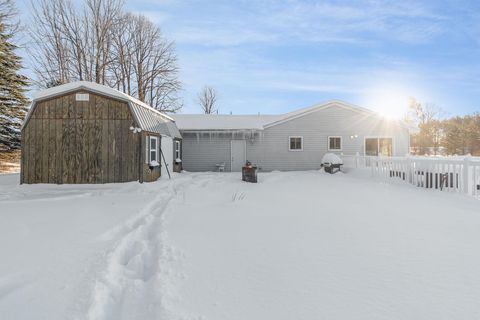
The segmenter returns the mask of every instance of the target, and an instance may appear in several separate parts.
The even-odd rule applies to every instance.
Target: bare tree
[[[33,3],[35,20],[39,23],[32,29],[32,35],[36,43],[35,49],[32,53],[36,63],[35,69],[41,85],[64,83],[79,80],[86,80],[108,85],[133,96],[159,110],[175,112],[182,106],[177,94],[181,86],[178,77],[177,57],[173,43],[164,38],[159,28],[144,16],[121,12],[124,0],[85,0],[83,10],[79,10],[70,0],[40,0]]]
[[[409,108],[409,116],[407,116],[410,122],[418,126],[419,130],[417,134],[412,135],[412,147],[414,148],[414,152],[418,154],[424,154],[429,153],[429,148],[432,148],[435,155],[438,153],[441,142],[444,136],[440,119],[443,115],[443,111],[438,107],[433,104],[423,104],[411,97]]]
[[[177,77],[178,72],[177,59],[174,43],[166,40],[163,36],[160,29],[145,17],[141,15],[128,15],[127,19],[130,19],[132,24],[132,45],[134,49],[134,53],[132,61],[133,65],[133,71],[135,78],[136,91],[139,99],[148,103],[155,108],[172,112],[177,111],[181,106],[176,94],[180,87],[180,83]]]
[[[212,114],[218,111],[216,104],[217,104],[217,94],[215,89],[214,88],[209,86],[205,86],[198,96],[199,103],[202,109],[205,114]]]
[[[18,11],[15,6],[14,0],[0,0],[0,23],[2,24],[4,31],[13,36],[18,30],[20,26],[17,16],[18,16]]]

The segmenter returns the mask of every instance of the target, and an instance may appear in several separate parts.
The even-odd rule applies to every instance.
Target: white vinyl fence
[[[345,166],[350,167],[366,167],[371,168],[372,176],[386,180],[396,180],[411,184],[418,187],[436,189],[444,191],[462,193],[480,198],[480,158],[476,157],[412,157],[366,157],[358,156],[342,156]]]

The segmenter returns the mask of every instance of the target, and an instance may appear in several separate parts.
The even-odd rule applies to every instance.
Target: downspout
[[[145,147],[143,145],[143,141],[145,141],[144,137],[143,130],[142,131],[138,136],[139,136],[139,164],[138,168],[139,172],[139,182],[142,183],[144,182],[144,171],[143,169],[144,165],[144,161],[143,157],[145,153]]]

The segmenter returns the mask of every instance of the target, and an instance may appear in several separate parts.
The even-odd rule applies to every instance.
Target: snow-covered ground
[[[471,198],[401,185],[386,185],[362,176],[361,171],[332,175],[313,171],[260,173],[258,185],[239,182],[239,174],[221,173],[182,173],[174,179],[142,184],[134,183],[89,186],[17,185],[19,175],[0,175],[0,318],[13,319],[295,319],[480,319],[480,250],[480,201]]]

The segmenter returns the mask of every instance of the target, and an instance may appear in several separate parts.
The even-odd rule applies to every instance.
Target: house
[[[105,183],[135,181],[145,182],[155,180],[175,167],[178,171],[177,159],[181,158],[181,136],[173,119],[132,97],[109,87],[86,81],[79,81],[43,90],[34,95],[32,103],[22,128],[21,183]]]
[[[345,155],[388,156],[403,156],[409,153],[410,140],[409,127],[401,121],[389,120],[370,110],[337,100],[333,100],[282,115],[231,115],[179,114],[173,116],[182,135],[183,150],[182,159],[184,169],[188,171],[212,171],[224,165],[226,171],[239,171],[247,159],[265,171],[282,170],[307,170],[318,169],[323,155],[328,152]]]

